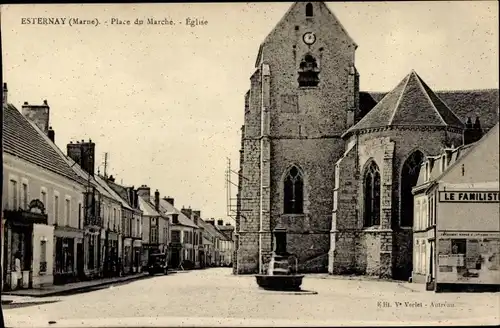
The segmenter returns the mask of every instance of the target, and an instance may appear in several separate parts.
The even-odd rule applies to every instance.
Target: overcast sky
[[[176,207],[188,206],[202,211],[202,217],[226,218],[225,168],[227,156],[231,159],[234,171],[238,169],[240,140],[240,128],[243,123],[244,100],[260,43],[289,8],[290,3],[212,4],[82,5],[23,5],[2,7],[3,80],[9,85],[9,101],[19,108],[24,101],[40,104],[46,98],[51,108],[51,126],[55,129],[57,145],[65,151],[67,142],[91,138],[96,144],[96,164],[103,170],[104,151],[109,153],[108,174],[113,174],[122,184],[138,186],[144,184],[176,199]],[[498,1],[475,2],[389,2],[328,3],[329,7],[339,19],[359,47],[356,53],[356,65],[360,73],[361,90],[388,91],[413,69],[435,90],[498,88],[498,27]],[[45,26],[21,25],[21,17],[78,17],[82,19],[98,18],[100,26]],[[106,26],[103,22],[113,18],[133,20],[168,17],[178,23],[174,26]],[[178,24],[189,17],[208,20],[207,26],[189,27]]]

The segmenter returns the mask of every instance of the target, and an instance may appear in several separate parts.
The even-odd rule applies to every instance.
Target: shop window
[[[303,214],[303,192],[304,184],[302,174],[300,170],[296,166],[292,166],[285,177],[284,184],[284,214]]]
[[[366,227],[375,226],[380,224],[380,174],[379,169],[376,163],[373,160],[368,166],[365,172],[364,179],[364,226]]]
[[[45,273],[47,270],[47,249],[46,251],[47,246],[47,242],[46,240],[42,240],[40,243],[40,271],[41,273]]]
[[[466,239],[452,239],[451,243],[452,253],[453,254],[466,254],[466,243],[467,243]]]

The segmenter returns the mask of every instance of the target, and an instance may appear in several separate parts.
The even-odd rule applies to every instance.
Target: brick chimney
[[[150,196],[151,198],[150,191],[150,187],[149,187],[146,185],[141,185],[137,190],[138,196],[145,200],[150,201]]]
[[[3,86],[3,97],[2,102],[3,104],[7,104],[8,102],[8,94],[7,83],[4,83]]]
[[[195,224],[198,225],[198,221],[201,217],[201,211],[195,211],[191,212],[193,213],[193,219]]]
[[[159,203],[160,205],[160,194],[158,190],[156,190],[155,193],[155,200],[154,198],[155,202],[154,201],[155,205],[155,210],[159,212],[160,208]]]
[[[164,197],[163,199],[169,203],[173,206],[174,206],[174,198],[168,197]]]
[[[111,182],[115,182],[115,179],[113,175],[110,175],[107,180]]]
[[[49,127],[50,108],[48,105],[47,100],[43,100],[43,105],[31,105],[27,103],[29,102],[24,102],[22,109],[22,113],[25,117],[36,125],[44,134],[48,135]]]
[[[212,217],[211,219],[205,221],[208,223],[212,225],[215,225],[215,221]]]
[[[55,131],[51,128],[53,127],[49,127],[48,134],[47,134],[50,140],[54,143],[55,141]]]
[[[223,220],[218,219],[220,220],[217,221],[217,225],[219,226],[223,226],[224,224]]]
[[[95,167],[95,144],[89,138],[88,142],[83,141],[74,143],[70,142],[67,146],[67,156],[73,160],[80,165],[80,167],[88,173],[93,176]]]
[[[192,209],[190,208],[184,208],[184,206],[181,210],[182,213],[190,219],[192,218]]]

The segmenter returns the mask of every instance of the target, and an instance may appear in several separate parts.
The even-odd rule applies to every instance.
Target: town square
[[[3,60],[1,281],[3,321],[7,327],[138,326],[373,326],[383,325],[499,324],[500,305],[498,3],[486,1],[466,2],[412,2],[189,3],[101,5],[2,5],[2,52]]]

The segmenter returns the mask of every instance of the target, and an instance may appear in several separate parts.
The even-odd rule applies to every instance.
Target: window
[[[416,217],[415,224],[415,228],[416,230],[420,230],[421,226],[420,225],[420,200],[417,200],[416,202],[414,212],[415,210],[415,219]]]
[[[319,69],[318,64],[316,58],[309,54],[305,55],[300,64],[299,71],[299,75],[298,82],[300,87],[316,87],[319,83]]]
[[[284,214],[303,214],[303,190],[304,186],[303,179],[301,172],[297,167],[294,166],[289,169],[288,173],[285,178],[284,185]]]
[[[401,214],[400,221],[401,226],[405,226],[409,227],[413,226],[413,220],[414,212],[413,208],[414,202],[414,198],[412,192],[412,188],[416,185],[421,166],[424,159],[424,155],[419,151],[414,151],[408,158],[403,165],[400,184],[401,188],[400,201]]]
[[[172,220],[173,224],[177,224],[179,223],[178,218],[178,214],[173,214],[172,216]]]
[[[150,241],[153,245],[154,244],[158,243],[158,227],[156,226],[151,226],[151,232]]]
[[[70,219],[70,199],[66,199],[65,202],[65,225],[69,225]]]
[[[181,241],[180,231],[172,231],[172,243],[180,243]]]
[[[18,188],[17,181],[13,180],[10,180],[10,189],[11,189],[9,193],[10,197],[10,206],[12,210],[17,210],[19,206],[18,201]]]
[[[364,180],[364,226],[366,227],[375,226],[380,224],[380,173],[378,167],[374,161],[372,161],[367,168],[365,173]]]
[[[46,247],[47,242],[46,240],[42,240],[40,244],[40,271],[41,273],[45,273],[47,270],[47,254]]]
[[[422,207],[422,216],[420,219],[422,228],[427,228],[428,216],[428,204],[427,199],[424,199]]]
[[[429,203],[429,226],[435,225],[434,224],[434,199],[435,198],[431,197]]]
[[[47,194],[46,190],[43,190],[42,188],[41,193],[41,201],[44,205],[46,209],[47,207]]]
[[[60,196],[56,195],[54,197],[54,214],[55,224],[57,225],[59,221],[59,197]]]
[[[313,5],[310,3],[309,2],[306,6],[306,17],[313,17]]]
[[[27,210],[28,208],[28,185],[25,183],[23,183],[22,186],[22,205],[23,209]]]
[[[80,202],[78,205],[78,228],[81,229],[81,225],[82,213],[82,205]]]
[[[113,229],[117,228],[115,227],[116,217],[117,211],[116,213],[116,208],[113,209],[113,214],[112,225]]]

